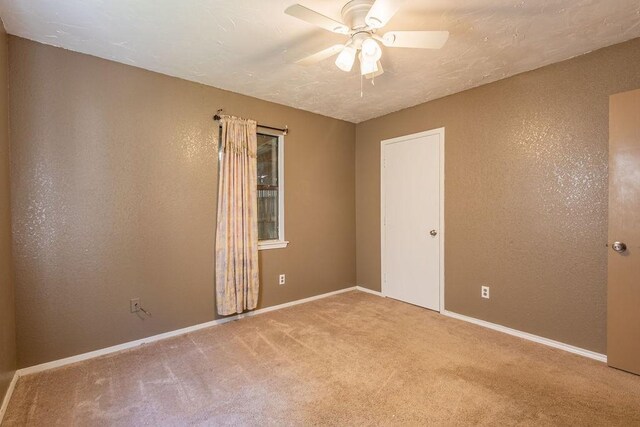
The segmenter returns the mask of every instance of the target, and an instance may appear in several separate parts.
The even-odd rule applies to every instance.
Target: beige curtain
[[[257,306],[259,285],[258,262],[257,189],[256,154],[257,142],[255,121],[226,116],[221,118],[221,158],[219,176],[216,245],[216,286],[217,310],[220,315],[228,315],[253,309]]]

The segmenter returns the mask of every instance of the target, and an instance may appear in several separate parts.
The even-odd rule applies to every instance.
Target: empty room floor
[[[229,323],[125,351],[21,378],[12,397],[3,425],[239,425],[263,424],[278,425],[387,425],[391,424],[558,425],[640,425],[640,377],[609,368],[605,364],[453,319],[408,304],[355,291]]]

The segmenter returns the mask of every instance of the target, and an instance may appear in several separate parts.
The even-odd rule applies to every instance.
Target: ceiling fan
[[[439,49],[445,44],[449,36],[449,31],[390,31],[378,36],[377,31],[384,27],[399,9],[404,0],[350,0],[342,9],[342,23],[299,4],[292,5],[285,10],[286,14],[335,33],[347,35],[350,39],[344,44],[337,44],[296,61],[296,63],[306,65],[313,64],[338,54],[335,64],[339,69],[350,73],[357,57],[360,64],[360,74],[368,78],[372,78],[384,73],[380,60],[383,53],[379,43],[387,47]]]

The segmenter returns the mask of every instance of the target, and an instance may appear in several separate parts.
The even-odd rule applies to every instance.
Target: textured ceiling
[[[29,0],[1,0],[0,12],[9,33],[40,42],[108,59],[353,122],[358,122],[585,53],[593,50],[640,36],[640,0],[407,0],[398,14],[390,22],[384,30],[449,30],[452,37],[440,51],[384,48],[382,63],[386,73],[375,80],[375,86],[365,79],[364,98],[360,98],[360,79],[357,72],[345,73],[335,67],[331,58],[313,66],[296,65],[294,61],[308,54],[344,40],[341,36],[321,30],[284,14],[283,10],[298,0]],[[338,20],[344,0],[299,0],[304,5]]]

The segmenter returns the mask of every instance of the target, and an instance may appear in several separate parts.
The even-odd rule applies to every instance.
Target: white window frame
[[[277,152],[278,160],[278,230],[278,239],[266,240],[262,240],[258,242],[258,250],[265,250],[285,248],[289,245],[289,241],[285,240],[285,222],[284,199],[284,194],[285,188],[284,183],[284,134],[280,132],[258,126],[257,133],[272,136],[278,138],[278,148]]]

